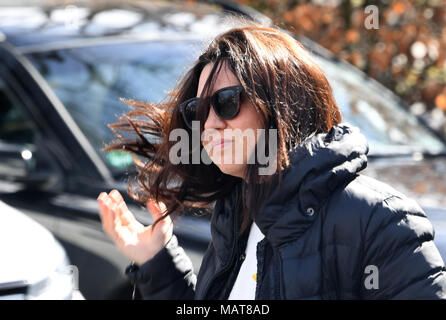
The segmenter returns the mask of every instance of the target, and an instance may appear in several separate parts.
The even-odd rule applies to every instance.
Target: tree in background
[[[271,17],[276,25],[312,39],[338,56],[354,65],[389,88],[407,102],[412,112],[423,117],[446,137],[446,0],[379,0],[373,1],[361,0],[239,0],[239,2],[250,6]],[[371,20],[371,13],[365,9],[370,5],[374,5],[378,14],[377,29],[366,27],[366,22]]]

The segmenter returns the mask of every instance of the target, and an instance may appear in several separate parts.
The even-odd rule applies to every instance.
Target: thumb
[[[167,209],[164,203],[162,202],[157,202],[154,200],[150,200],[146,202],[146,206],[149,212],[151,213],[154,220],[155,221],[162,217],[167,211]],[[167,216],[166,220],[168,218]]]

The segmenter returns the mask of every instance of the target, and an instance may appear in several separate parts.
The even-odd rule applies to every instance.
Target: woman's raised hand
[[[159,222],[155,227],[151,226],[145,226],[136,220],[134,216],[129,210],[125,202],[120,193],[116,190],[112,190],[109,194],[103,192],[98,196],[99,210],[103,228],[107,235],[112,239],[119,250],[129,259],[133,261],[139,266],[155,256],[167,243],[171,238],[173,234],[173,223],[169,216]],[[164,203],[158,203],[152,200],[146,203],[148,209],[151,213],[154,220],[162,216],[166,209]]]

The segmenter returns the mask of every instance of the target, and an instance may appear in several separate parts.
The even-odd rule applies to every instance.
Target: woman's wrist
[[[165,244],[163,246],[156,250],[153,250],[153,248],[151,248],[152,250],[145,251],[147,252],[147,255],[143,256],[140,258],[132,259],[132,263],[133,262],[135,266],[140,267],[144,264],[150,260],[151,260],[163,250],[170,244],[172,239],[175,236],[172,234]]]

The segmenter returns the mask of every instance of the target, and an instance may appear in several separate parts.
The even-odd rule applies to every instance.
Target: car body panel
[[[420,156],[389,159],[370,159],[368,166],[362,173],[373,177],[390,185],[401,192],[417,201],[422,207],[431,208],[446,208],[446,158],[441,157],[430,159],[424,159]]]
[[[0,214],[1,218],[0,229],[0,237],[2,260],[0,275],[0,283],[23,281],[30,283],[34,283],[42,280],[47,276],[48,270],[52,270],[56,269],[58,263],[65,254],[62,248],[57,242],[51,232],[24,214],[0,201]],[[40,259],[43,263],[34,263]]]
[[[72,299],[73,291],[77,292],[75,297],[82,299],[82,294],[75,289],[76,275],[67,273],[71,271],[66,253],[63,247],[55,238],[53,234],[37,222],[18,210],[0,201],[0,249],[2,256],[2,262],[0,266],[0,299]],[[56,278],[59,283],[54,283]]]

